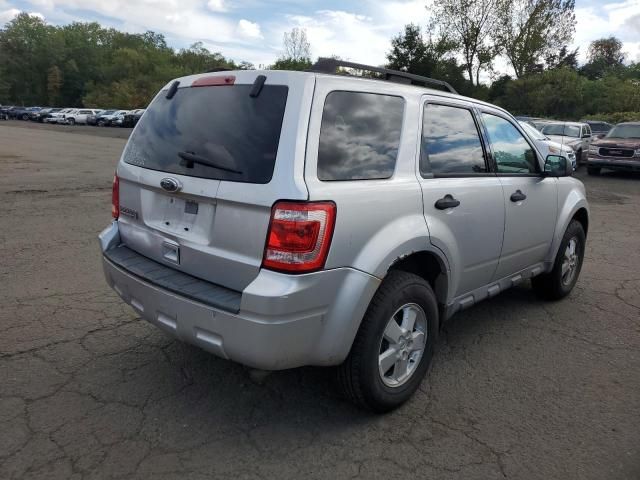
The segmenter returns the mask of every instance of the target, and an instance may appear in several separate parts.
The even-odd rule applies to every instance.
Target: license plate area
[[[210,235],[213,229],[213,224],[215,213],[215,204],[211,201],[194,200],[147,190],[142,193],[143,215],[144,223],[157,230],[192,242],[207,245],[211,243]]]

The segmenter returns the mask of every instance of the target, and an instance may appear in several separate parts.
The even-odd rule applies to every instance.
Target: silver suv
[[[543,157],[512,115],[494,106],[458,95],[445,82],[346,62],[323,60],[310,72],[232,71],[195,75],[172,81],[156,96],[134,130],[118,164],[113,187],[113,223],[99,235],[107,283],[145,319],[171,335],[223,357],[258,369],[275,370],[309,365],[336,366],[348,397],[373,411],[387,411],[405,402],[418,387],[430,364],[440,325],[455,313],[530,278],[539,294],[557,299],[569,294],[577,280],[583,260],[589,213],[583,184],[571,176],[571,166],[564,157]],[[338,66],[374,71],[376,79],[333,74]],[[452,93],[425,87],[434,83]]]

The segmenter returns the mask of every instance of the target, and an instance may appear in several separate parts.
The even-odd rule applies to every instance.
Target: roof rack
[[[427,87],[429,85],[435,85],[441,87],[454,94],[458,93],[448,82],[405,72],[367,65],[350,62],[332,58],[321,57],[308,71],[320,73],[336,74],[339,67],[351,68],[383,74],[383,79],[389,81]]]

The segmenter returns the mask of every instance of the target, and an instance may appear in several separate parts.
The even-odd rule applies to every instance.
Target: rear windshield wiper
[[[242,171],[236,170],[222,165],[214,161],[198,155],[192,152],[180,151],[182,152],[178,152],[178,156],[186,162],[187,168],[192,168],[193,164],[196,163],[204,165],[221,170],[229,172],[238,174],[242,174]]]

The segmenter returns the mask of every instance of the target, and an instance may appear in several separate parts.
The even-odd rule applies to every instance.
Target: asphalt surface
[[[0,121],[0,479],[27,478],[194,478],[284,479],[289,478],[586,479],[640,479],[640,177],[616,174],[593,177],[577,174],[586,183],[593,210],[584,270],[571,297],[555,304],[538,300],[528,286],[514,289],[454,317],[443,333],[430,375],[410,403],[385,417],[361,412],[342,399],[332,382],[333,370],[305,368],[262,376],[169,338],[142,320],[104,284],[96,235],[110,221],[110,185],[115,165],[125,142],[89,127],[46,127]]]

